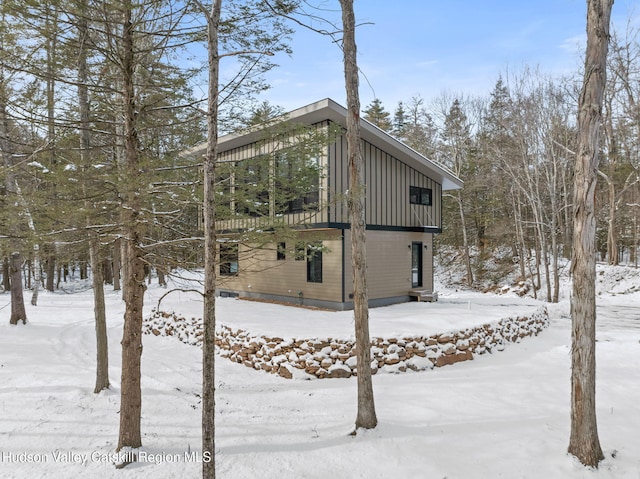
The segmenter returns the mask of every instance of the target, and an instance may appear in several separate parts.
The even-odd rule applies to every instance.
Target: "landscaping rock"
[[[457,363],[462,361],[471,360],[474,358],[471,352],[467,350],[468,351],[453,354],[440,356],[436,361],[435,364],[436,367],[440,367]]]
[[[380,369],[386,372],[397,373],[409,370],[418,371],[448,365],[467,360],[473,359],[473,355],[503,350],[507,342],[520,342],[524,337],[536,335],[548,326],[548,312],[542,307],[530,317],[507,318],[498,322],[427,337],[372,338],[371,365],[373,375]],[[216,349],[220,356],[254,369],[277,374],[283,378],[292,379],[296,368],[308,375],[320,378],[349,377],[357,374],[356,349],[352,340],[342,340],[329,338],[301,339],[257,336],[243,330],[233,330],[225,326],[217,326],[215,342]],[[194,318],[187,319],[174,313],[155,312],[143,323],[143,333],[158,336],[172,336],[187,344],[196,345],[202,344],[203,336],[201,320]]]

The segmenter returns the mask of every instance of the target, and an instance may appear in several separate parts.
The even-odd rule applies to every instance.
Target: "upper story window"
[[[220,210],[220,219],[226,219],[234,214],[253,217],[299,213],[310,210],[317,210],[320,196],[320,163],[317,156],[291,147],[279,151],[233,162],[221,163],[217,172],[218,178],[217,203]]]
[[[429,188],[425,188],[413,186],[410,186],[410,203],[412,204],[425,205],[430,206],[432,203],[432,190]]]
[[[235,175],[235,192],[234,196],[236,211],[239,214],[254,217],[269,216],[270,164],[270,159],[268,155],[260,156],[237,162],[234,173]]]
[[[233,197],[232,190],[234,179],[231,163],[227,162],[228,163],[219,163],[216,169],[216,186],[215,190],[216,200],[216,220],[225,220],[230,218],[233,213]]]
[[[308,157],[289,148],[276,153],[275,160],[275,181],[274,196],[277,214],[284,214],[299,213],[309,210],[314,210],[318,208],[320,175],[318,158]]]

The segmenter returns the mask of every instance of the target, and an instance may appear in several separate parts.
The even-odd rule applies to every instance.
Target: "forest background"
[[[285,157],[284,176],[274,167],[262,168],[258,158],[232,164],[232,172],[216,176],[216,145],[219,132],[231,132],[277,118],[282,109],[261,99],[268,88],[264,75],[275,70],[274,55],[289,51],[294,25],[301,25],[343,46],[345,58],[355,58],[355,45],[346,41],[354,28],[341,29],[304,2],[258,0],[225,4],[215,0],[210,10],[200,2],[97,2],[85,0],[23,3],[10,0],[0,6],[0,88],[1,242],[3,290],[11,292],[11,324],[26,323],[22,284],[31,291],[31,304],[37,305],[39,287],[54,291],[70,269],[78,268],[82,279],[91,271],[95,305],[98,362],[95,393],[109,387],[103,284],[122,290],[126,306],[122,348],[120,433],[117,450],[141,447],[140,335],[146,276],[155,270],[160,283],[177,268],[201,268],[204,262],[205,345],[214,344],[216,248],[215,221],[226,216],[264,217],[273,223],[308,187],[315,174],[293,175],[290,171],[311,169],[314,155],[307,150]],[[574,189],[582,186],[574,176],[574,160],[580,147],[576,112],[582,73],[558,79],[530,66],[500,75],[487,96],[444,93],[428,102],[416,94],[388,112],[377,97],[363,111],[365,118],[465,180],[465,188],[447,194],[444,216],[450,219],[438,243],[441,264],[462,262],[467,270],[463,281],[470,287],[497,283],[514,268],[519,268],[518,284],[551,303],[559,300],[561,258],[570,258]],[[622,261],[638,266],[638,142],[640,126],[637,29],[630,20],[624,32],[611,35],[600,146],[597,247],[602,260],[614,265]],[[271,223],[269,231],[248,230],[233,241],[273,243],[281,229]],[[206,139],[209,145],[203,163],[183,153]],[[213,423],[214,402],[205,384],[203,415]],[[351,119],[359,109],[357,75],[351,75],[355,102],[348,102]],[[208,46],[208,61],[197,64],[202,45]],[[208,94],[197,96],[204,77],[208,78]],[[300,166],[288,160],[299,156],[310,161]],[[214,368],[205,361],[202,371],[210,371],[212,387]],[[292,132],[273,131],[280,138],[292,137]],[[343,15],[352,2],[342,0]],[[357,132],[349,145],[358,145]],[[220,71],[221,59],[230,62]],[[213,453],[212,443],[202,450]],[[348,203],[357,202],[349,192]]]
[[[71,267],[85,275],[91,254],[91,238],[96,239],[94,255],[103,263],[106,282],[120,288],[122,208],[126,191],[136,191],[143,204],[146,267],[156,269],[160,277],[177,265],[189,268],[201,264],[202,233],[198,210],[203,193],[200,168],[180,153],[206,140],[206,101],[201,88],[206,71],[202,57],[205,29],[198,10],[180,2],[148,2],[133,9],[132,26],[140,46],[134,58],[135,109],[142,175],[128,175],[124,167],[126,151],[122,101],[121,10],[115,2],[37,2],[30,4],[6,1],[0,11],[3,28],[0,34],[0,169],[2,179],[0,249],[3,260],[3,288],[9,290],[11,254],[19,251],[27,289],[39,284],[53,291]],[[363,109],[364,117],[421,153],[448,168],[465,181],[465,187],[445,197],[445,232],[437,237],[441,261],[465,260],[467,285],[486,286],[500,281],[500,275],[518,266],[521,278],[545,299],[557,302],[559,259],[570,257],[571,217],[577,102],[582,73],[576,70],[569,76],[553,76],[532,65],[497,73],[493,88],[484,94],[445,91],[429,100],[416,93],[391,106],[376,98]],[[612,35],[608,63],[608,82],[604,106],[597,203],[598,225],[597,241],[601,259],[615,265],[622,261],[637,266],[638,235],[640,110],[640,47],[637,28],[631,20]],[[220,93],[220,132],[228,132],[280,114],[282,109],[264,100],[270,97],[265,79],[279,75],[273,54],[289,54],[295,28],[308,30],[264,10],[247,19],[240,8],[230,14],[220,44],[230,53],[223,70],[226,83]],[[504,268],[486,268],[489,257],[504,263]],[[271,15],[273,23],[252,29]],[[313,32],[325,44],[327,37]]]

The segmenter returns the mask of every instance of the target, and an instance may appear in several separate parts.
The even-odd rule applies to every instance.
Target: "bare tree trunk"
[[[616,218],[617,214],[616,201],[616,189],[613,180],[606,174],[598,169],[598,173],[605,181],[608,188],[609,210],[609,217],[607,223],[607,247],[608,265],[619,265],[618,250],[618,237],[616,227]]]
[[[80,279],[87,279],[88,277],[88,263],[86,259],[86,252],[83,252],[81,261],[79,263],[79,267]]]
[[[142,315],[143,299],[145,287],[142,253],[136,243],[142,238],[136,231],[128,231],[128,235],[133,234],[132,240],[127,237],[127,260],[129,264],[129,275],[125,279],[126,283],[125,292],[125,309],[122,345],[121,400],[120,413],[120,425],[117,452],[126,447],[137,448],[142,446],[140,425],[141,413],[141,365],[142,343]],[[136,228],[127,227],[127,230],[135,230]]]
[[[623,185],[616,194],[616,186],[611,177],[598,169],[598,173],[606,182],[608,187],[609,203],[609,215],[607,233],[607,248],[608,264],[617,266],[620,262],[620,245],[618,240],[619,234],[618,230],[616,226],[616,221],[621,204],[627,191],[638,183],[640,180],[637,173],[633,171],[628,175]]]
[[[608,262],[611,265],[618,265],[620,261],[619,257],[618,238],[618,232],[616,228],[616,217],[617,213],[615,188],[612,182],[609,186],[609,199],[610,203],[609,210],[608,231],[607,236]]]
[[[103,271],[99,232],[89,232],[89,252],[92,274],[92,282],[94,297],[94,313],[96,337],[96,380],[94,393],[98,393],[110,386],[108,370],[108,339],[107,335]],[[88,26],[86,17],[87,3],[82,2],[78,23],[79,50],[78,57],[78,106],[80,121],[80,149],[82,168],[85,173],[90,167],[89,153],[91,145],[90,120],[90,107],[88,91],[87,54],[86,44],[88,33]],[[86,222],[88,226],[91,222],[89,214],[92,208],[88,198],[86,181],[83,181],[82,186],[85,200],[84,205],[87,213]]]
[[[569,259],[572,255],[572,231],[571,227],[572,223],[571,216],[571,206],[569,203],[571,199],[570,186],[571,181],[568,179],[565,169],[562,169],[562,193],[561,195],[564,199],[564,204],[562,209],[563,213],[563,222],[564,226],[563,237],[563,256]]]
[[[534,270],[534,266],[531,261],[530,258],[527,258],[528,267],[529,271],[529,275],[531,278],[532,289],[533,293],[534,299],[538,299],[538,295],[537,292],[538,288],[535,281],[536,275],[536,274]],[[527,248],[527,255],[529,256],[531,255],[531,251]]]
[[[46,53],[46,91],[47,113],[47,141],[48,141],[50,168],[54,169],[56,158],[55,144],[56,140],[55,97],[56,89],[56,69],[58,36],[56,32],[58,24],[57,17],[58,13],[53,9],[48,9],[45,18],[45,27],[47,31],[47,38],[45,43]],[[36,306],[40,279],[40,257],[38,245],[34,245],[34,260],[35,282],[31,303]],[[51,182],[46,187],[52,191],[48,193],[54,197],[56,196],[56,186],[55,182]],[[46,287],[49,291],[53,291],[53,278],[47,277]],[[53,265],[48,265],[47,273],[54,271]],[[53,259],[50,255],[49,262],[53,264]]]
[[[40,279],[41,281],[40,272],[40,263],[39,246],[36,242],[33,247],[33,259],[34,283],[32,291],[31,305],[37,306],[38,297],[40,286]]]
[[[38,296],[40,288],[41,278],[40,251],[39,244],[35,243],[32,248],[33,260],[29,262],[29,264],[33,271],[33,277],[34,281],[32,290],[31,305],[37,306]],[[31,232],[36,236],[36,232],[35,225],[27,204],[17,184],[16,185],[17,192],[23,206],[25,215]],[[29,277],[29,284],[30,282],[30,275]]]
[[[22,258],[20,252],[15,252],[11,254],[10,270],[11,276],[11,311],[10,324],[16,325],[21,321],[26,325],[27,318],[23,295],[22,276]]]
[[[552,302],[552,283],[550,271],[549,248],[546,236],[543,242],[543,257],[545,274],[546,282],[546,298],[547,302]]]
[[[28,273],[26,277],[27,283],[28,284],[27,288],[31,288],[31,273],[33,272],[34,283],[33,285],[31,303],[35,307],[37,304],[41,278],[40,259],[40,251],[39,244],[35,243],[32,248],[33,260],[28,261]],[[33,219],[28,204],[23,195],[20,187],[16,179],[11,176],[13,175],[6,175],[11,177],[11,181],[13,185],[13,192],[22,208],[22,212],[27,221],[27,226],[34,236],[37,237],[37,233]]]
[[[123,228],[126,247],[126,254],[123,259],[127,266],[124,281],[124,292],[125,308],[122,344],[122,359],[120,425],[117,452],[125,448],[138,448],[142,446],[140,425],[141,415],[141,376],[142,326],[145,285],[145,277],[143,257],[144,253],[140,246],[143,241],[142,225],[139,220],[141,201],[138,180],[141,176],[137,127],[137,112],[135,100],[135,89],[134,26],[132,20],[132,2],[126,1],[123,10],[122,53],[124,132],[126,169],[125,203]],[[129,460],[136,460],[132,455]]]
[[[32,271],[32,267],[31,260],[27,259],[23,266],[23,270],[24,284],[24,288],[29,290],[31,287]],[[26,274],[24,274],[25,273],[24,269],[25,269],[26,266]]]
[[[3,287],[4,291],[9,291],[10,289],[10,275],[9,258],[5,256],[3,259]]]
[[[18,200],[16,180],[12,170],[12,157],[9,145],[9,126],[6,108],[7,96],[3,69],[0,63],[0,165],[5,166],[5,191],[9,201],[14,203]],[[21,320],[25,325],[27,318],[24,302],[22,278],[21,270],[22,266],[22,258],[20,253],[16,251],[11,254],[11,259],[9,265],[10,274],[11,306],[11,312],[10,323],[15,325]],[[10,232],[14,232],[16,228],[15,223],[11,223],[9,227]]]
[[[104,279],[104,283],[107,284],[112,284],[113,282],[113,278],[112,261],[107,257],[106,257],[102,259],[102,266]]]
[[[350,216],[354,303],[355,327],[357,359],[358,409],[354,428],[374,429],[377,424],[372,383],[367,281],[365,205],[366,194],[360,128],[359,74],[357,64],[357,51],[355,39],[355,18],[352,0],[340,0],[342,12],[344,65],[347,102],[347,139],[349,178],[349,191],[347,195],[348,208]]]
[[[104,293],[104,283],[101,266],[100,245],[99,236],[90,239],[90,257],[92,273],[92,282],[94,297],[94,307],[96,338],[96,381],[94,391],[96,394],[110,387],[108,368],[108,342],[106,322],[105,300]]]
[[[52,251],[47,256],[47,267],[46,269],[47,273],[45,289],[51,292],[55,291],[54,290],[54,279],[56,268],[56,264],[55,255]],[[47,249],[53,249],[56,247],[53,245],[45,245]]]
[[[157,265],[158,283],[159,285],[165,287],[167,286],[166,278],[165,267],[161,265],[159,265],[158,267]]]
[[[204,160],[204,211],[205,262],[204,306],[203,317],[204,336],[203,341],[203,373],[202,440],[203,464],[202,474],[204,479],[215,479],[215,367],[216,281],[216,236],[215,223],[216,217],[215,170],[217,161],[219,72],[218,32],[220,21],[222,0],[213,0],[210,11],[199,5],[207,19],[209,80],[208,89],[208,128],[207,151]]]
[[[536,270],[535,277],[536,279],[534,283],[534,287],[536,291],[541,289],[541,259],[542,255],[539,235],[536,235],[535,244],[535,272]]]
[[[515,234],[517,246],[519,261],[520,275],[525,282],[526,280],[526,270],[525,257],[526,247],[524,239],[524,234],[522,230],[522,215],[520,198],[512,191],[512,199],[514,215]]]
[[[121,287],[120,285],[121,277],[121,241],[119,237],[114,243],[113,248],[113,291],[119,291]]]
[[[638,250],[639,246],[638,231],[638,210],[637,187],[634,191],[634,205],[635,205],[633,209],[634,213],[633,224],[633,242],[632,253],[633,255],[631,260],[634,264],[634,268],[638,268]]]
[[[120,254],[120,264],[121,272],[120,276],[122,280],[121,283],[122,295],[123,301],[125,298],[127,285],[126,280],[129,274],[129,266],[126,260],[127,256],[127,241],[123,238],[119,238]],[[124,221],[124,217],[123,215],[122,221]]]
[[[461,222],[461,226],[463,237],[463,245],[465,258],[465,262],[467,274],[467,285],[472,287],[474,279],[472,268],[471,266],[470,253],[466,223],[465,213],[464,212],[463,203],[460,191],[458,191],[456,197],[459,207],[460,218]]]
[[[606,83],[606,58],[608,49],[610,18],[613,0],[587,0],[587,42],[584,81],[578,104],[578,153],[576,157],[574,204],[574,226],[572,271],[573,283],[573,293],[571,303],[572,330],[571,417],[571,431],[568,452],[578,458],[582,464],[595,467],[604,458],[598,437],[595,401],[595,375],[596,371],[595,346],[596,307],[595,300],[595,235],[596,231],[595,208],[595,194],[598,164],[599,131],[601,122],[603,95]]]
[[[559,291],[560,287],[559,274],[559,243],[561,215],[559,205],[560,197],[558,193],[559,171],[564,168],[559,164],[557,156],[552,154],[551,172],[547,176],[547,191],[549,192],[550,204],[551,207],[549,213],[551,245],[553,283],[553,292],[550,301],[557,304],[559,300]],[[544,169],[548,172],[550,170]]]
[[[554,303],[558,303],[559,299],[560,282],[559,277],[559,255],[558,234],[558,230],[557,219],[553,219],[551,227],[552,229],[551,235],[552,260],[553,282],[553,295],[551,301]],[[555,212],[551,214],[555,217]]]

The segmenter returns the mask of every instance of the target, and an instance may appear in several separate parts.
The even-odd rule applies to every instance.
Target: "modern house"
[[[218,182],[221,186],[220,201],[225,208],[216,224],[219,244],[219,295],[236,296],[275,300],[338,309],[353,309],[349,217],[344,196],[348,188],[347,145],[344,132],[348,110],[328,98],[288,113],[280,120],[279,124],[304,125],[308,131],[328,132],[324,144],[314,153],[291,147],[303,141],[289,137],[287,142],[265,139],[264,128],[254,128],[247,132],[220,137],[218,147]],[[365,163],[365,174],[368,281],[370,306],[374,307],[407,301],[414,297],[425,299],[438,299],[433,293],[433,235],[442,231],[442,191],[462,188],[462,181],[446,169],[428,159],[367,121],[361,119],[361,133]],[[274,224],[287,225],[293,233],[267,244],[253,245],[241,239],[246,231],[264,231],[267,238]],[[280,178],[305,177],[303,189],[288,196],[277,196],[294,188],[280,182]],[[248,200],[237,193],[248,186],[255,191]],[[295,155],[308,155],[303,166],[291,162]],[[205,149],[204,145],[189,151],[188,155],[201,156]],[[311,164],[317,168],[304,168]]]

